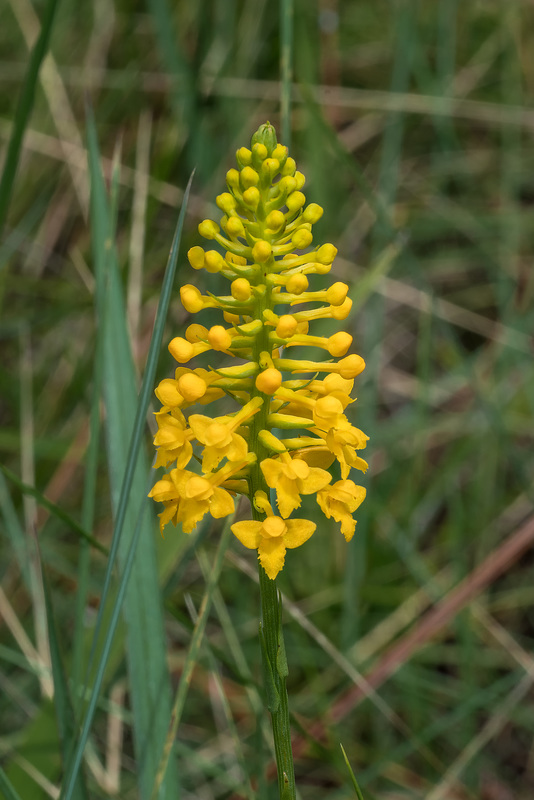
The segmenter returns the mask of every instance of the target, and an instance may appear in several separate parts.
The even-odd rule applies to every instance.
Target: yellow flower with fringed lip
[[[227,466],[217,472],[205,475],[201,475],[182,469],[175,468],[154,485],[149,495],[157,501],[165,503],[165,509],[160,515],[160,528],[162,532],[166,524],[171,521],[175,524],[181,522],[183,529],[186,533],[191,532],[208,511],[216,518],[222,518],[234,513],[234,501],[231,494],[220,485],[248,463],[246,459],[245,461]]]
[[[367,462],[356,454],[356,450],[364,449],[369,438],[359,429],[353,426],[346,420],[345,423],[336,428],[331,428],[324,437],[324,441],[329,449],[335,456],[340,464],[342,477],[345,480],[349,476],[351,466],[363,472],[367,470],[368,466]]]
[[[187,424],[184,416],[178,409],[174,409],[172,414],[157,414],[158,430],[153,441],[158,449],[154,467],[165,466],[175,461],[178,468],[186,468],[194,452],[187,433]]]
[[[317,492],[317,500],[323,512],[327,518],[332,518],[341,523],[341,531],[348,542],[354,536],[356,522],[352,515],[367,496],[365,488],[357,485],[351,480],[342,480]]]
[[[270,579],[274,580],[284,565],[286,549],[297,548],[310,538],[316,528],[315,522],[301,519],[293,519],[285,520],[275,515],[269,515],[262,521],[253,520],[234,523],[231,527],[234,534],[244,546],[250,549],[257,549],[259,561]]]
[[[316,467],[311,467],[303,460],[299,458],[291,458],[288,453],[282,453],[277,459],[269,458],[263,460],[260,465],[262,471],[268,486],[276,490],[278,508],[282,517],[286,518],[301,505],[300,494],[314,494],[330,482],[331,476],[326,470]]]
[[[191,415],[188,421],[194,436],[204,447],[203,453],[202,468],[204,472],[212,472],[225,457],[231,462],[237,462],[246,460],[248,449],[246,440],[234,431],[248,421],[259,409],[261,402],[256,398],[248,403],[236,414],[232,416],[223,416],[213,419],[203,415]]]

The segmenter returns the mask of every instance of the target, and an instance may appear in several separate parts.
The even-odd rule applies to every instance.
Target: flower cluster
[[[160,515],[161,530],[170,520],[190,533],[207,512],[218,519],[233,513],[236,493],[250,497],[255,520],[234,523],[231,530],[246,547],[258,550],[259,561],[272,580],[284,565],[286,548],[295,548],[312,536],[316,523],[290,517],[301,505],[301,495],[314,495],[324,514],[340,523],[347,542],[353,536],[356,523],[352,516],[365,497],[365,489],[348,478],[352,467],[364,471],[368,465],[356,452],[366,447],[367,435],[350,423],[344,411],[351,402],[354,379],[365,367],[362,357],[348,353],[353,338],[342,330],[326,338],[309,334],[310,322],[321,319],[345,320],[351,308],[347,285],[338,281],[326,288],[310,289],[309,276],[326,276],[338,251],[331,243],[310,249],[313,241],[312,226],[322,217],[323,209],[315,203],[307,204],[302,189],[305,179],[268,122],[254,134],[250,149],[243,147],[236,152],[238,169],[230,169],[226,176],[228,190],[215,199],[223,214],[219,224],[207,219],[199,224],[200,236],[217,244],[222,251],[195,246],[187,252],[192,268],[220,274],[230,281],[229,295],[202,294],[192,283],[180,289],[182,305],[191,315],[208,308],[221,309],[224,323],[208,327],[191,323],[184,336],[172,339],[168,349],[180,366],[209,350],[229,355],[236,363],[207,369],[178,366],[174,378],[162,380],[155,393],[163,406],[157,414],[158,430],[154,441],[159,451],[155,466],[170,469],[149,494],[166,507]],[[221,416],[183,413],[192,404],[207,405],[227,394],[238,404],[237,412]],[[327,361],[290,357],[293,346],[326,351]],[[333,483],[328,468],[337,458],[342,478]],[[267,496],[268,489],[274,490],[279,514],[275,514]],[[200,461],[201,473],[190,467]]]

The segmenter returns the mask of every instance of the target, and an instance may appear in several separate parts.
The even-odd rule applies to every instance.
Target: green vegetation
[[[174,368],[164,344],[192,322],[178,300],[182,282],[220,294],[225,284],[219,275],[192,274],[185,251],[199,242],[197,223],[218,213],[212,204],[237,149],[266,118],[282,132],[281,105],[292,104],[291,151],[308,180],[306,198],[325,207],[316,238],[339,247],[331,276],[349,284],[354,309],[345,324],[368,367],[360,377],[352,421],[369,434],[367,490],[353,541],[347,546],[337,524],[325,522],[297,554],[289,552],[281,575],[297,787],[304,800],[347,800],[361,794],[368,800],[530,800],[534,783],[532,685],[534,678],[532,603],[534,362],[534,159],[530,142],[534,125],[534,11],[529,3],[392,0],[325,2],[270,3],[260,0],[150,0],[146,3],[6,0],[0,28],[0,165],[0,341],[0,798],[26,800],[274,798],[277,792],[269,721],[263,711],[257,572],[254,556],[209,517],[191,536],[169,529],[162,540],[147,493],[152,483],[152,387]],[[279,85],[281,50],[293,65],[294,88]],[[315,513],[314,503],[303,497],[303,515]]]

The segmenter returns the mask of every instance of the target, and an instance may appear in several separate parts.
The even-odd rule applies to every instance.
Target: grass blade
[[[32,51],[25,80],[15,113],[13,127],[7,151],[4,168],[0,182],[0,237],[6,220],[21,150],[24,133],[34,105],[35,93],[40,68],[48,50],[54,20],[59,0],[48,0],[43,19],[39,36]]]
[[[359,800],[364,800],[363,794],[360,789],[353,771],[347,756],[342,744],[339,745],[342,751],[343,756],[351,778],[352,783],[354,787],[356,795]]]
[[[4,800],[21,800],[20,795],[16,792],[4,771],[0,765],[0,789],[3,794]]]
[[[293,19],[294,15],[293,0],[280,0],[280,68],[281,90],[281,141],[286,147],[291,147],[291,109],[293,65]]]
[[[74,710],[68,687],[68,682],[63,666],[48,582],[44,569],[42,569],[42,578],[46,612],[54,691],[54,702],[63,764],[67,763],[72,747],[75,733]],[[77,775],[72,795],[73,800],[88,800],[89,796],[81,770]]]

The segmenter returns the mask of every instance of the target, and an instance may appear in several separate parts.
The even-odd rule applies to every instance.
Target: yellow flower
[[[368,466],[367,462],[356,454],[356,450],[365,448],[369,437],[359,429],[351,425],[347,420],[338,427],[330,429],[324,438],[326,445],[339,461],[341,469],[342,478],[346,479],[350,472],[350,467],[354,467],[364,472],[367,470]]]
[[[300,495],[316,493],[330,482],[330,474],[325,470],[315,467],[310,467],[304,460],[297,458],[291,459],[288,453],[283,453],[277,458],[268,458],[263,460],[260,466],[268,486],[276,490],[278,507],[282,516],[286,518],[301,505]]]
[[[272,579],[282,569],[286,547],[296,547],[311,535],[315,523],[287,519],[301,504],[301,496],[315,494],[325,514],[339,520],[347,537],[355,530],[352,515],[365,491],[348,480],[351,466],[365,471],[367,464],[356,452],[366,446],[367,436],[349,422],[345,412],[351,402],[354,380],[365,368],[364,359],[350,351],[353,339],[348,331],[339,329],[324,337],[310,330],[318,319],[346,320],[352,308],[348,284],[327,278],[338,250],[330,243],[315,245],[312,228],[324,213],[320,205],[307,202],[303,191],[305,179],[283,145],[277,143],[274,129],[268,122],[253,135],[250,148],[240,147],[236,154],[237,166],[226,173],[227,189],[215,199],[222,216],[201,221],[197,229],[212,250],[195,245],[187,252],[191,267],[228,281],[228,288],[220,297],[209,291],[211,281],[188,283],[180,288],[181,303],[189,315],[220,311],[219,325],[189,324],[184,334],[173,338],[168,349],[178,364],[174,377],[164,379],[155,391],[163,406],[158,413],[157,464],[171,470],[155,486],[150,495],[166,506],[160,517],[162,529],[167,521],[181,522],[187,532],[209,511],[219,518],[235,507],[229,491],[247,496],[251,501],[270,487],[276,491],[279,517],[269,505],[256,508],[267,520],[236,524],[234,532],[249,546],[257,548],[262,566]],[[198,402],[204,407],[223,396],[242,407],[236,411],[192,413],[186,420],[181,411]],[[303,347],[323,350],[326,361],[285,357]],[[182,367],[201,354],[213,356],[210,369]],[[340,465],[342,480],[330,487],[329,466],[335,459]],[[201,463],[202,474],[196,475],[186,469],[193,456]]]
[[[158,448],[156,461],[154,467],[166,466],[175,461],[178,468],[183,468],[187,466],[193,454],[192,446],[187,435],[185,418],[179,410],[175,409],[172,414],[157,414],[157,420],[159,429],[154,438],[154,443]]]
[[[317,492],[317,500],[323,512],[327,518],[332,518],[341,523],[341,530],[346,540],[350,541],[354,534],[356,523],[352,515],[367,496],[365,488],[357,485],[351,480],[342,480]]]
[[[161,533],[167,523],[171,521],[175,525],[181,522],[184,532],[189,533],[195,528],[197,524],[209,511],[214,518],[222,518],[228,516],[234,512],[234,501],[231,494],[219,485],[245,465],[239,464],[231,469],[225,468],[215,473],[201,476],[186,470],[175,468],[154,485],[149,495],[159,502],[164,502],[165,510],[159,515]]]
[[[283,520],[280,516],[270,515],[262,521],[242,521],[232,524],[231,529],[234,534],[245,547],[258,550],[258,557],[261,564],[270,579],[274,580],[284,565],[286,549],[298,547],[310,538],[316,528],[315,523],[307,520],[299,519]]]

